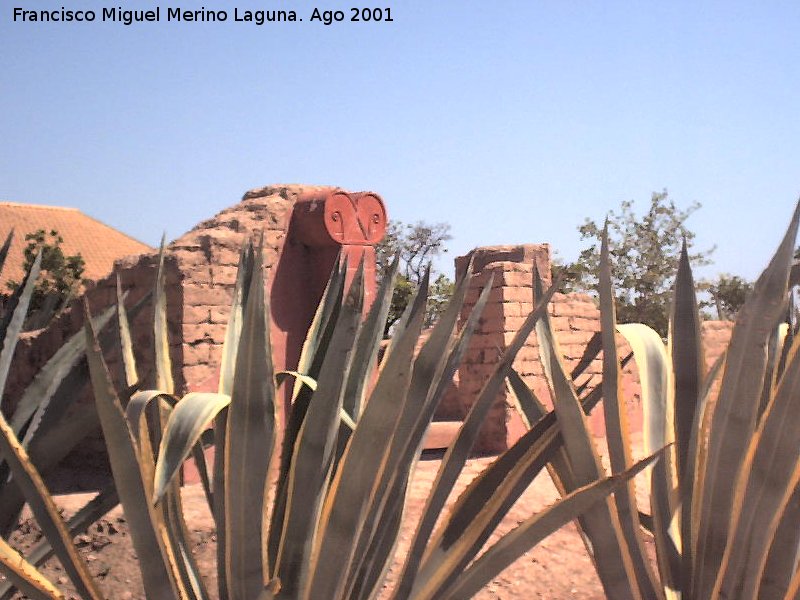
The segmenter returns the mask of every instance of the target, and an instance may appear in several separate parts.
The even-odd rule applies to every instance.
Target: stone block
[[[502,287],[503,293],[502,299],[507,302],[532,303],[533,293],[531,288],[517,287],[508,287],[503,289]]]
[[[567,317],[569,330],[580,331],[593,333],[601,330],[601,327],[599,317],[599,311],[596,315],[596,318],[593,314],[588,317],[579,317],[575,316]]]
[[[202,342],[219,344],[224,342],[225,331],[223,326],[207,323],[202,324],[186,324],[182,326],[182,338],[185,343],[190,345]]]
[[[209,307],[210,317],[210,322],[214,324],[220,324],[227,325],[230,318],[231,308],[229,305],[219,306]]]
[[[184,366],[191,366],[201,364],[209,364],[209,354],[208,349],[210,344],[202,342],[195,344],[187,344],[182,347],[183,363]]]
[[[500,317],[481,317],[479,320],[478,330],[484,334],[491,334],[504,331],[504,320]]]
[[[183,323],[189,324],[211,323],[211,311],[209,307],[203,306],[187,306],[184,307],[182,319]]]
[[[465,297],[465,306],[474,306],[480,296],[482,289],[481,287],[476,287],[470,286]],[[505,300],[503,288],[492,288],[487,299],[487,304],[492,303],[501,303]],[[461,315],[465,314],[463,310]]]
[[[511,316],[507,316],[503,321],[503,331],[508,332],[516,332],[520,330],[527,319],[521,316],[517,317]]]
[[[234,288],[237,276],[238,268],[239,267],[219,265],[213,265],[210,269],[210,281],[215,285],[219,285]]]
[[[198,365],[186,366],[182,370],[182,375],[185,385],[187,391],[216,391],[218,387],[219,367],[206,364],[196,364]]]
[[[183,300],[185,305],[190,306],[215,306],[230,305],[232,297],[232,290],[228,288],[220,286],[209,287],[211,286],[187,285],[183,291]]]

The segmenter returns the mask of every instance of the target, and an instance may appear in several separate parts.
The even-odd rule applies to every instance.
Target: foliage
[[[702,349],[699,314],[687,249],[682,248],[674,288],[668,344],[646,324],[617,325],[608,232],[601,234],[598,282],[602,329],[600,333],[602,356],[603,382],[590,391],[574,384],[582,369],[568,374],[546,308],[560,281],[545,292],[536,275],[537,305],[508,346],[446,453],[389,597],[397,600],[469,598],[518,557],[563,524],[577,518],[607,597],[616,599],[792,599],[800,589],[797,564],[800,463],[800,370],[797,332],[779,326],[785,313],[792,251],[800,219],[800,202],[783,242],[739,312],[727,353],[707,372]],[[165,389],[135,392],[113,389],[87,308],[86,335],[91,376],[119,495],[126,512],[149,598],[209,598],[209,593],[188,549],[175,473],[191,452],[197,460],[217,528],[219,596],[231,599],[368,599],[384,588],[386,571],[393,560],[409,478],[436,405],[466,350],[492,285],[488,282],[468,322],[457,335],[454,330],[469,281],[458,282],[451,300],[419,354],[414,354],[424,317],[428,280],[425,276],[397,328],[380,370],[374,363],[394,284],[387,277],[366,320],[361,317],[363,271],[344,291],[345,265],[334,272],[310,329],[297,371],[273,373],[259,249],[243,249],[217,394],[190,394],[179,400],[170,390],[168,353],[156,352],[155,372]],[[445,516],[444,507],[484,420],[507,379],[529,431],[473,481]],[[27,455],[1,416],[0,444],[38,519],[52,524],[46,535],[82,597],[101,597],[67,546],[68,539]],[[647,459],[635,464],[621,380],[616,332],[631,346],[640,375]],[[523,491],[546,466],[564,498],[485,547],[495,529]],[[550,412],[512,368],[514,358],[534,329],[554,408]],[[8,560],[10,550],[0,540],[0,569],[33,598],[58,598],[56,589],[25,560]],[[602,397],[611,476],[601,461],[586,419]],[[639,505],[631,478],[660,455],[649,477],[650,511]],[[166,342],[162,270],[155,288],[154,332],[157,344]],[[294,381],[290,418],[281,436],[276,433],[280,386]],[[213,473],[203,463],[200,443],[212,421],[216,458]],[[271,458],[283,438],[276,487],[268,493]],[[645,528],[655,539],[658,565],[652,566],[644,547]]]
[[[426,306],[426,310],[424,320],[424,327],[428,328],[433,326],[436,320],[444,311],[455,290],[455,283],[443,274],[439,273],[434,281],[431,282]]]
[[[721,274],[716,281],[708,285],[708,293],[710,297],[710,301],[708,304],[714,307],[720,320],[729,320],[735,316],[744,304],[748,294],[752,292],[753,287],[753,283],[735,275]]]
[[[695,235],[686,225],[686,221],[700,206],[697,202],[684,209],[678,207],[666,191],[653,193],[647,210],[641,217],[634,211],[634,201],[623,201],[619,211],[611,211],[608,216],[609,248],[618,319],[622,322],[640,322],[650,325],[664,337],[667,332],[672,285],[679,260],[682,241],[691,249]],[[583,250],[575,263],[566,266],[567,281],[574,289],[588,290],[596,288],[599,263],[599,247],[603,226],[588,218],[579,228],[582,240],[593,240],[590,246]],[[713,249],[689,254],[692,265],[699,266],[709,264]]]
[[[74,401],[86,384],[88,373],[82,360],[85,356],[85,336],[80,332],[70,338],[43,366],[25,390],[17,396],[9,397],[13,413],[7,420],[4,415],[0,422],[4,435],[0,466],[0,555],[4,550],[3,540],[10,534],[27,499],[46,535],[62,539],[64,531],[46,503],[38,498],[43,489],[39,473],[46,473],[68,455],[73,448],[100,427],[93,406],[84,404],[75,405]],[[0,318],[0,391],[4,388],[19,334],[33,297],[42,259],[37,255],[31,263],[21,284],[10,297]],[[83,532],[93,522],[118,503],[114,487],[105,490],[66,524],[69,538]],[[116,311],[112,305],[94,320],[104,347],[109,347],[112,337],[107,327]],[[31,589],[50,588],[31,571],[34,583],[11,580],[0,584],[0,597],[7,598],[13,582],[33,595]],[[33,549],[29,556],[32,564],[40,564],[54,553],[53,544],[45,541]],[[13,232],[0,249],[0,272],[3,267]],[[60,542],[55,552],[61,557],[72,557],[71,548]],[[130,312],[137,313],[144,303],[140,301]],[[70,419],[62,418],[69,407],[73,411]],[[18,455],[28,457],[25,461],[15,461]],[[77,569],[73,573],[81,579],[86,579]]]
[[[700,331],[700,319],[688,252],[682,248],[673,297],[669,340],[665,347],[659,333],[644,324],[616,325],[610,244],[603,231],[598,275],[602,330],[603,370],[602,390],[608,447],[612,473],[631,465],[631,436],[620,391],[620,376],[615,329],[625,338],[633,351],[640,375],[646,453],[670,444],[670,452],[651,470],[649,512],[638,505],[632,484],[621,491],[605,507],[598,505],[581,516],[580,523],[589,543],[608,598],[759,599],[797,599],[800,577],[796,559],[800,533],[797,527],[800,471],[797,448],[800,443],[800,359],[797,352],[800,337],[779,322],[785,317],[792,252],[800,218],[800,202],[781,245],[738,314],[728,350],[707,373]],[[576,408],[578,401],[566,375],[546,318],[539,323],[540,350],[564,440],[565,453],[551,463],[551,472],[565,493],[594,475],[600,463]],[[522,407],[535,418],[542,407],[518,377],[510,381]],[[643,548],[643,528],[645,524],[655,539],[658,573],[653,572]],[[597,523],[592,520],[593,512],[607,511]]]
[[[334,272],[308,334],[297,371],[273,373],[260,249],[244,248],[224,350],[218,394],[172,395],[168,353],[157,351],[153,370],[164,389],[134,392],[135,384],[118,392],[111,382],[87,308],[85,329],[91,378],[118,494],[128,519],[148,598],[209,598],[209,593],[188,548],[176,473],[190,453],[196,458],[217,527],[219,596],[232,599],[283,598],[370,598],[383,587],[387,568],[393,560],[409,479],[435,408],[468,346],[492,285],[486,286],[470,319],[456,336],[455,329],[469,281],[461,282],[421,351],[415,352],[424,317],[428,280],[425,276],[397,330],[379,372],[374,364],[394,282],[387,277],[366,319],[362,319],[363,270],[357,275],[349,291],[344,290],[346,264]],[[446,501],[520,347],[546,311],[554,289],[550,289],[530,315],[471,410],[446,456],[392,594],[396,599],[469,598],[511,562],[556,529],[597,504],[652,462],[652,457],[622,474],[589,482],[552,507],[530,517],[474,560],[510,506],[558,448],[558,427],[552,412],[476,480],[447,519],[442,516]],[[45,490],[36,483],[36,470],[0,415],[0,444],[31,483],[24,491],[37,516],[54,522],[48,537],[79,595],[88,598],[103,597],[78,557],[67,548],[68,533]],[[0,570],[33,598],[57,598],[60,593],[25,559],[3,560],[3,552],[11,551],[0,542]],[[153,299],[155,346],[166,343],[166,308],[163,299],[163,272],[160,268]],[[291,414],[281,437],[276,430],[280,387],[295,379]],[[201,456],[202,434],[214,422],[215,465],[211,474]],[[283,440],[274,501],[269,501],[270,462],[279,438]],[[122,334],[123,358],[131,361],[130,336]],[[124,305],[119,303],[120,330],[127,329]],[[442,531],[431,537],[439,517],[444,518]]]
[[[25,239],[28,242],[24,250],[23,270],[26,272],[30,270],[36,257],[41,255],[40,264],[41,272],[36,284],[30,305],[30,311],[25,327],[26,331],[43,327],[66,307],[68,303],[76,294],[82,284],[85,262],[80,253],[66,256],[62,248],[63,238],[55,229],[47,232],[42,228],[34,232],[26,234]],[[19,288],[20,282],[10,281],[6,284],[13,291]]]
[[[376,248],[376,257],[379,280],[386,277],[394,257],[399,256],[400,264],[384,334],[388,335],[393,325],[399,320],[419,285],[432,259],[448,251],[444,244],[451,239],[449,223],[430,224],[420,221],[412,225],[393,220],[388,223],[386,234]],[[443,274],[434,274],[424,320],[426,327],[430,327],[442,312],[453,291],[453,282]]]

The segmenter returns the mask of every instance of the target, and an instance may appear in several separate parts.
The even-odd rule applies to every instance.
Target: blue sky
[[[82,9],[116,4],[82,0],[0,0],[0,199],[73,206],[153,245],[165,230],[170,239],[236,201],[247,189],[277,182],[328,184],[381,193],[393,218],[452,224],[451,257],[480,245],[549,241],[564,259],[573,259],[582,246],[576,227],[588,216],[598,220],[628,198],[644,208],[652,192],[666,188],[681,207],[698,200],[704,206],[689,219],[700,249],[716,244],[715,264],[702,273],[731,272],[754,278],[774,250],[800,193],[800,2],[506,2],[386,0],[365,5],[391,7],[393,23],[339,23],[329,26],[308,22],[313,9],[346,9],[359,3],[229,0],[191,1],[121,0],[115,5],[138,9],[175,7],[225,9],[231,14],[227,23],[39,24],[12,22],[13,7]],[[231,22],[234,8],[295,9],[304,22],[255,25]]]

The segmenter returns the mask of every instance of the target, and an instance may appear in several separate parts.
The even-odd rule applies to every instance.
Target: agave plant
[[[30,552],[28,565],[21,566],[31,577],[21,581],[18,576],[5,570],[8,580],[0,584],[0,597],[9,598],[16,586],[30,593],[39,588],[55,590],[36,573],[34,566],[42,563],[55,552],[67,562],[78,557],[72,548],[71,538],[80,533],[118,503],[113,486],[104,490],[66,523],[62,523],[47,493],[39,473],[48,471],[56,465],[99,424],[91,405],[79,406],[70,419],[64,419],[65,412],[77,397],[86,381],[81,369],[81,360],[85,355],[85,336],[80,332],[73,336],[46,362],[26,389],[16,400],[14,412],[8,420],[0,414],[2,433],[0,459],[0,561],[20,564],[20,557],[6,542],[25,502],[29,503],[47,537]],[[0,394],[4,391],[19,335],[23,325],[40,267],[38,256],[25,275],[23,282],[5,302],[0,313]],[[112,306],[97,317],[96,324],[99,331],[105,328],[117,310]],[[0,271],[5,262],[13,237],[13,230],[0,249]],[[66,570],[80,582],[88,580],[86,571],[71,565]],[[105,331],[101,338],[107,347],[110,342],[110,337]],[[143,303],[139,303],[133,310],[138,312]]]
[[[78,444],[100,426],[95,411],[90,403],[76,404],[76,400],[86,385],[87,370],[85,364],[85,335],[80,331],[68,339],[40,369],[26,389],[14,399],[14,409],[8,420],[9,426],[39,471],[45,473],[51,470],[73,450]],[[0,355],[0,395],[4,388],[12,362],[17,340],[26,316],[32,293],[40,268],[40,260],[35,260],[25,275],[23,282],[9,297],[0,311],[0,339],[2,343]],[[0,535],[7,539],[16,523],[26,499],[15,481],[4,456],[0,456]],[[93,521],[118,503],[113,487],[106,490],[71,522],[70,528],[73,534],[81,533]],[[108,326],[114,321],[116,307],[112,306],[98,315],[95,321],[103,346],[107,348],[113,343],[115,331]],[[13,230],[0,249],[0,271],[2,271],[13,237]],[[40,565],[51,553],[45,542],[34,553],[34,562]],[[137,315],[146,302],[146,298],[131,308],[130,315]],[[0,583],[0,598],[7,597],[10,585]],[[127,296],[118,290],[120,303]],[[71,409],[70,419],[64,416]]]
[[[116,489],[128,519],[148,598],[211,598],[191,554],[176,475],[187,456],[195,456],[217,529],[217,597],[235,599],[282,598],[373,598],[381,591],[397,543],[407,487],[435,409],[465,351],[492,286],[489,282],[463,329],[455,331],[469,280],[459,282],[452,301],[417,356],[414,352],[423,322],[427,277],[399,325],[379,369],[376,358],[392,288],[392,277],[385,280],[366,318],[362,318],[363,266],[345,291],[346,264],[335,268],[307,336],[297,370],[274,374],[269,341],[269,311],[264,293],[260,250],[247,245],[242,253],[224,351],[218,394],[174,395],[167,345],[163,269],[159,270],[153,298],[156,390],[133,392],[136,371],[122,302],[118,312],[128,388],[119,392],[113,386],[98,343],[95,324],[86,310],[87,354],[99,417],[107,443]],[[482,421],[509,373],[514,357],[545,312],[555,286],[539,297],[539,302],[483,390],[445,456],[394,590],[383,591],[398,599],[468,598],[543,537],[600,503],[655,459],[649,458],[616,475],[583,482],[559,503],[527,520],[479,556],[480,549],[529,482],[558,455],[562,439],[556,414],[544,412],[527,434],[472,482],[434,535],[434,528],[479,432]],[[69,543],[69,534],[14,431],[0,418],[1,446],[22,489],[43,529],[81,597],[102,597]],[[0,546],[0,569],[31,598],[58,598],[60,593],[25,560]],[[292,385],[292,408],[286,425],[277,419],[281,385]],[[211,471],[205,464],[201,446],[205,432],[212,423],[215,458]],[[598,401],[598,392],[585,399],[585,408]]]
[[[796,333],[787,328],[788,284],[800,210],[800,204],[781,244],[737,318],[727,352],[707,371],[703,351],[699,314],[688,256],[684,247],[676,280],[669,336],[666,346],[656,332],[643,324],[616,324],[606,236],[602,242],[599,281],[603,359],[602,392],[611,472],[623,472],[633,464],[631,437],[619,388],[620,377],[615,331],[629,342],[638,367],[642,389],[645,453],[670,445],[671,449],[650,473],[650,508],[638,507],[632,481],[604,504],[597,504],[578,519],[607,595],[611,598],[756,599],[792,599],[800,597],[800,573],[797,561],[800,544],[800,460],[800,396]],[[597,452],[576,405],[576,393],[564,370],[556,342],[546,316],[536,325],[542,357],[565,442],[550,466],[551,475],[564,493],[603,473]],[[509,379],[521,409],[535,423],[544,407],[514,372]],[[655,540],[658,574],[654,570],[644,550],[645,525]]]
[[[798,478],[797,335],[779,327],[785,313],[790,265],[800,208],[780,247],[737,320],[727,354],[706,373],[691,272],[685,252],[679,268],[668,344],[643,325],[616,324],[606,241],[602,247],[600,290],[604,382],[588,393],[567,372],[545,308],[556,286],[546,292],[535,282],[537,304],[491,376],[445,456],[393,589],[382,591],[391,598],[467,598],[549,533],[576,517],[604,588],[609,598],[796,598],[800,584],[796,556],[800,543]],[[375,360],[392,283],[388,277],[366,319],[362,319],[363,268],[345,291],[346,266],[335,269],[312,324],[296,371],[272,372],[268,310],[262,281],[260,252],[247,245],[242,254],[217,394],[174,396],[167,347],[162,268],[154,292],[156,390],[132,392],[137,375],[122,300],[117,313],[128,389],[114,390],[95,335],[99,323],[86,316],[86,337],[92,380],[118,493],[124,505],[149,598],[211,598],[192,558],[175,475],[188,455],[194,455],[217,526],[219,598],[373,598],[379,593],[394,555],[407,487],[433,412],[466,348],[492,283],[488,284],[464,328],[454,331],[469,281],[460,281],[452,302],[418,355],[414,355],[425,303],[425,283],[401,321],[380,369]],[[68,532],[13,428],[0,418],[0,446],[13,474],[80,596],[102,597],[71,545]],[[444,516],[446,501],[476,439],[482,421],[507,377],[531,429],[478,476]],[[631,437],[619,388],[620,368],[615,336],[617,331],[628,340],[639,368],[645,417],[645,451],[664,455],[650,474],[650,510],[638,506],[630,479],[654,459],[633,463]],[[546,466],[564,497],[561,502],[529,519],[480,554],[487,540],[527,485]],[[511,368],[515,355],[535,328],[555,410],[549,412]],[[0,540],[0,570],[32,598],[58,598],[59,590]],[[608,478],[587,426],[586,416],[602,397],[612,475]],[[286,425],[277,419],[281,385],[292,385],[292,409]],[[201,442],[213,422],[214,470],[204,464]],[[658,554],[655,569],[644,551],[644,535],[653,535]],[[12,327],[6,334],[0,368],[15,339]]]

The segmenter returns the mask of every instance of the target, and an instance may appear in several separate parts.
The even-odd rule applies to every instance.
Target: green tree
[[[617,298],[617,315],[620,322],[640,322],[648,324],[665,337],[667,332],[673,283],[684,239],[688,249],[692,249],[695,235],[686,225],[686,220],[701,206],[697,201],[685,209],[679,208],[665,190],[651,195],[649,207],[641,217],[634,211],[634,201],[622,201],[619,211],[611,211],[608,216],[608,230],[613,282]],[[592,240],[591,244],[581,252],[577,262],[559,267],[568,273],[567,284],[575,289],[586,291],[594,289],[599,261],[599,251],[603,225],[588,218],[579,228],[582,240]],[[710,264],[714,247],[705,251],[690,253],[690,259],[694,267]]]
[[[385,332],[387,336],[392,326],[401,316],[433,258],[447,252],[445,245],[451,238],[449,224],[443,223],[428,224],[420,220],[413,224],[405,224],[400,221],[393,220],[388,223],[386,235],[376,247],[376,256],[379,280],[385,275],[395,255],[399,253],[400,266],[394,290]],[[443,274],[432,272],[429,296],[425,318],[425,326],[431,326],[441,312],[452,294],[453,282]]]
[[[743,306],[747,296],[753,290],[753,283],[744,279],[740,276],[725,274],[720,274],[715,282],[708,284],[708,292],[711,300],[705,304],[715,307],[719,320],[729,320],[733,318],[741,307]]]
[[[44,327],[51,319],[62,311],[70,300],[78,291],[83,282],[85,262],[80,253],[73,255],[66,255],[61,246],[64,240],[58,231],[40,229],[25,236],[27,244],[24,250],[24,258],[23,269],[27,272],[40,252],[42,253],[41,270],[31,301],[25,328],[29,330]],[[7,285],[12,291],[17,289],[22,283],[10,280]]]

